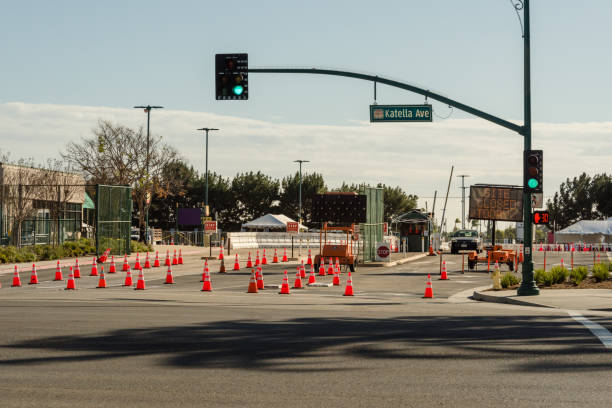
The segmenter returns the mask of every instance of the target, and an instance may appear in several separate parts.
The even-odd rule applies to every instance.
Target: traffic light
[[[215,59],[216,100],[248,100],[248,54],[244,53],[238,54],[216,54]]]
[[[524,152],[524,190],[531,193],[543,193],[543,150],[529,150]]]
[[[537,225],[544,224],[549,224],[549,212],[547,211],[534,211],[533,216],[533,223]]]

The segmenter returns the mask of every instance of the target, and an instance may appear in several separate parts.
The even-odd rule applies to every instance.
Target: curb
[[[503,296],[499,296],[487,295],[477,291],[474,291],[472,298],[475,300],[495,303],[510,304],[514,305],[527,306],[549,308],[555,308],[555,307],[529,302]]]
[[[422,253],[424,254],[420,254],[413,256],[409,257],[390,262],[382,262],[364,263],[363,266],[372,267],[390,267],[399,265],[415,260],[420,259],[427,256],[427,253]]]

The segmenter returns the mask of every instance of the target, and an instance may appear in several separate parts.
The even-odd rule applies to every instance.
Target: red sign
[[[286,231],[289,232],[293,232],[297,233],[298,231],[298,222],[287,222]]]
[[[386,258],[390,255],[390,251],[389,247],[385,245],[382,245],[377,248],[377,255],[381,258]]]
[[[383,234],[386,235],[388,234],[388,224],[386,221],[383,226]]]
[[[548,224],[549,222],[549,212],[545,211],[534,211],[533,216],[533,220],[534,224]]]
[[[212,233],[217,231],[217,222],[215,221],[205,221],[204,224],[204,231]]]

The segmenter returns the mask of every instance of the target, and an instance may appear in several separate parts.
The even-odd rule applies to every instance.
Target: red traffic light
[[[533,223],[537,225],[544,224],[549,224],[549,212],[547,211],[534,211],[533,216]]]

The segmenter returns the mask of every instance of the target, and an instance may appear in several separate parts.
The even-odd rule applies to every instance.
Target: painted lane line
[[[575,311],[567,310],[567,312],[573,319],[582,324],[592,332],[602,343],[607,349],[612,349],[612,333],[602,326],[592,321],[585,317],[581,314]]]

